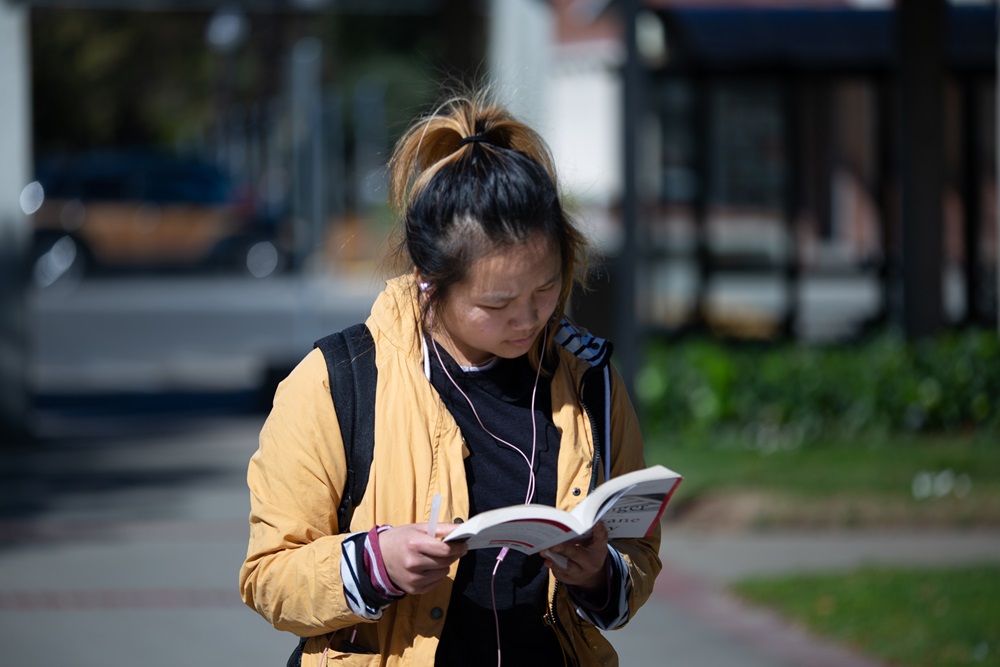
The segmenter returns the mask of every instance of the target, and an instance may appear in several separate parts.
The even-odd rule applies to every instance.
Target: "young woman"
[[[374,455],[367,489],[345,533],[337,523],[337,509],[345,484],[345,456],[322,352],[312,351],[279,387],[248,471],[252,508],[248,555],[239,575],[243,600],[277,628],[305,638],[301,665],[615,665],[618,657],[600,631],[623,626],[647,599],[659,569],[659,536],[609,542],[601,524],[585,538],[533,556],[442,542],[456,523],[485,510],[531,501],[570,510],[605,478],[644,467],[639,425],[623,384],[609,364],[610,345],[578,329],[563,317],[567,300],[582,269],[586,244],[562,208],[550,157],[540,137],[501,108],[477,98],[457,98],[419,122],[400,140],[391,163],[392,198],[402,218],[403,250],[411,271],[387,282],[366,323],[373,336],[377,370]],[[580,394],[584,384],[596,382],[606,397],[606,431],[600,434]],[[434,536],[426,534],[434,494],[440,494],[441,521]]]

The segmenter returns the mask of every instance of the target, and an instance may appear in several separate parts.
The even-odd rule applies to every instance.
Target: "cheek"
[[[465,312],[460,318],[460,328],[469,333],[482,335],[490,332],[502,326],[503,319],[483,312],[472,311],[474,312]]]
[[[484,316],[475,319],[473,325],[477,331],[485,335],[489,335],[500,331],[505,328],[508,318],[501,316]]]
[[[547,294],[539,301],[539,311],[544,317],[544,319],[548,319],[553,315],[558,303],[560,294],[557,290],[553,290],[551,294]]]

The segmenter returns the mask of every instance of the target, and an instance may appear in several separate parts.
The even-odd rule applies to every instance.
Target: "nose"
[[[528,332],[536,326],[539,320],[538,305],[535,298],[533,296],[525,299],[515,311],[510,323],[511,328],[520,331]]]

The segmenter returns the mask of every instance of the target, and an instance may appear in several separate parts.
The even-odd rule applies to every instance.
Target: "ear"
[[[418,286],[418,288],[421,293],[426,293],[430,291],[432,287],[431,283],[427,281],[423,280],[418,269],[414,267],[414,279]]]

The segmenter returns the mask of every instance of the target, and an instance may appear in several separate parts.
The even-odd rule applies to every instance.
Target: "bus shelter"
[[[636,148],[637,240],[641,276],[636,283],[646,328],[674,333],[695,330],[754,337],[847,338],[889,325],[919,337],[946,327],[997,322],[996,113],[997,7],[907,2],[888,10],[705,7],[667,4],[650,15],[660,22],[663,49],[636,53],[642,63],[637,121],[644,137]],[[639,42],[648,13],[639,15]]]

